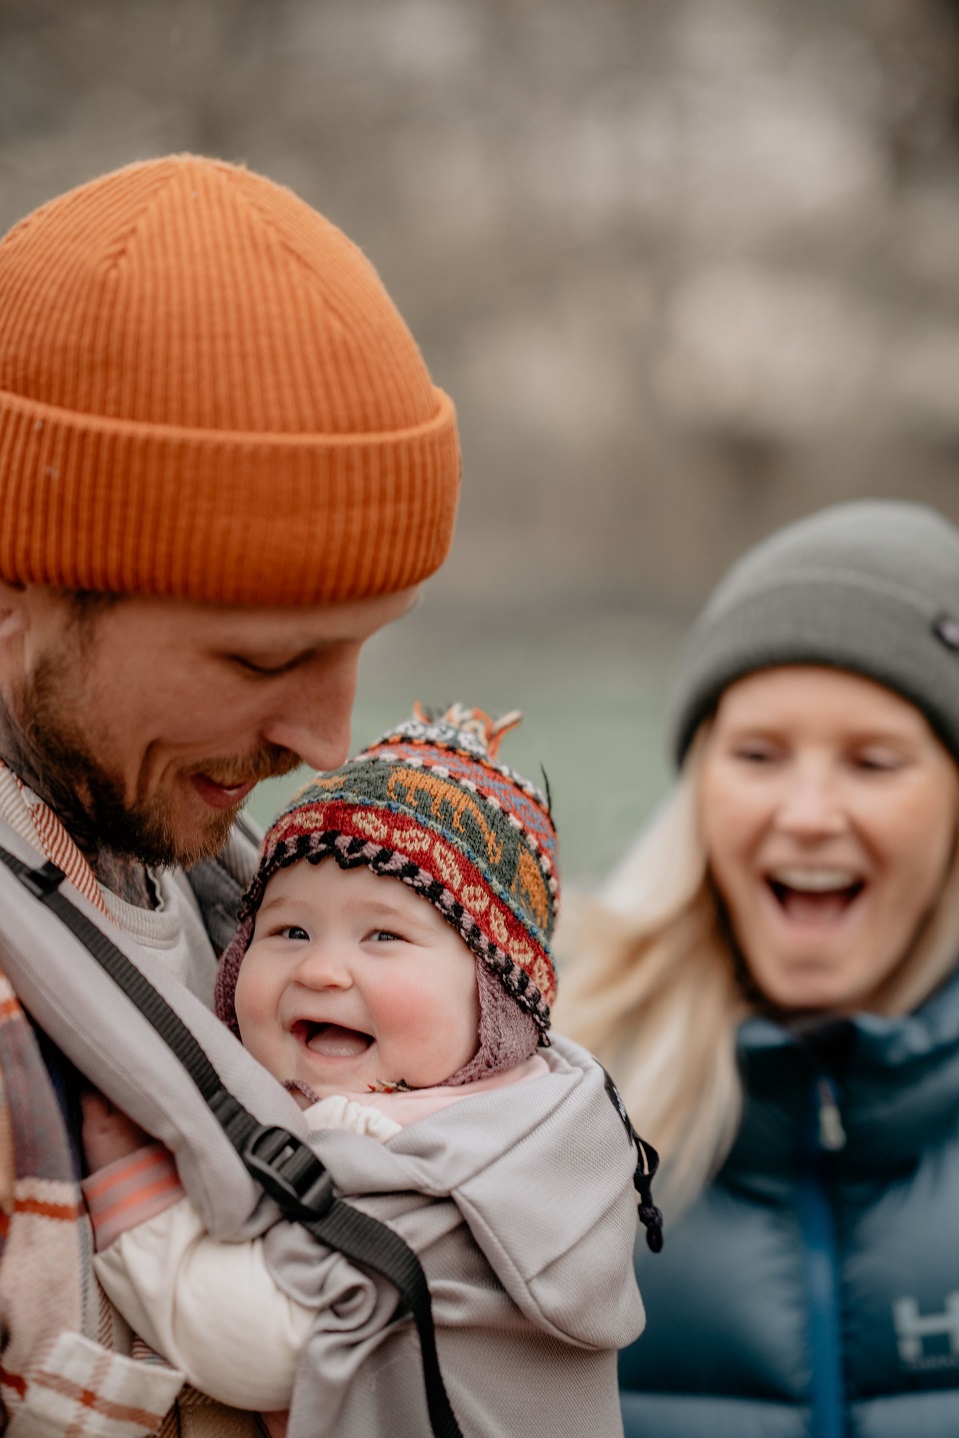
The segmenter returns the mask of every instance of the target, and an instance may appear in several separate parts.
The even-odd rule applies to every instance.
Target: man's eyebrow
[[[376,632],[380,632],[404,621],[420,607],[424,597],[421,589],[413,600],[409,602],[406,607],[381,624]]]

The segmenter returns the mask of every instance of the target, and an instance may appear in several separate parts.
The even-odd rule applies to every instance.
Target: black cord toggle
[[[654,1254],[662,1251],[664,1240],[662,1211],[653,1203],[651,1184],[660,1164],[659,1154],[651,1145],[640,1137],[633,1126],[621,1096],[610,1074],[604,1069],[606,1092],[618,1114],[638,1155],[638,1162],[634,1172],[634,1187],[639,1197],[638,1216],[646,1231],[647,1245]]]

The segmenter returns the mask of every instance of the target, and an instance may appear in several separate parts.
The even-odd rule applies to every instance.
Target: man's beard
[[[0,702],[0,753],[25,784],[50,806],[96,872],[98,855],[110,854],[157,869],[179,866],[187,868],[221,851],[240,807],[211,812],[206,822],[187,834],[177,832],[173,797],[160,792],[148,800],[127,801],[122,780],[95,754],[90,742],[71,717],[79,706],[70,704],[62,664],[46,656],[38,665],[32,678],[19,684],[9,708]],[[215,782],[231,785],[287,774],[302,762],[293,752],[275,745],[264,745],[251,754],[201,760],[190,766]]]

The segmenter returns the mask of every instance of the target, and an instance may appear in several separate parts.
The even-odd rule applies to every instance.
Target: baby
[[[567,1041],[546,1038],[555,980],[549,946],[558,898],[554,832],[546,800],[534,786],[497,761],[498,742],[519,716],[493,723],[483,712],[455,706],[436,722],[421,711],[336,772],[316,775],[271,826],[233,943],[222,958],[216,998],[218,1012],[251,1052],[296,1098],[341,1197],[393,1226],[418,1253],[431,1285],[441,1364],[455,1412],[466,1436],[620,1434],[615,1350],[639,1335],[645,1319],[633,1272],[636,1152],[595,1060]],[[181,1187],[170,1155],[98,1099],[86,1105],[84,1138],[91,1174],[84,1187],[95,1226],[99,1280],[134,1329],[199,1389],[235,1406],[266,1412],[290,1408],[290,1434],[365,1438],[429,1433],[414,1328],[391,1285],[315,1242],[298,1224],[280,1223],[259,1239],[227,1244],[209,1236]]]

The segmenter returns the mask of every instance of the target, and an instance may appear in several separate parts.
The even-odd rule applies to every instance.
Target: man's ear
[[[7,581],[0,578],[0,644],[22,637],[28,626],[29,607],[26,601],[28,588],[22,583],[15,581]]]

